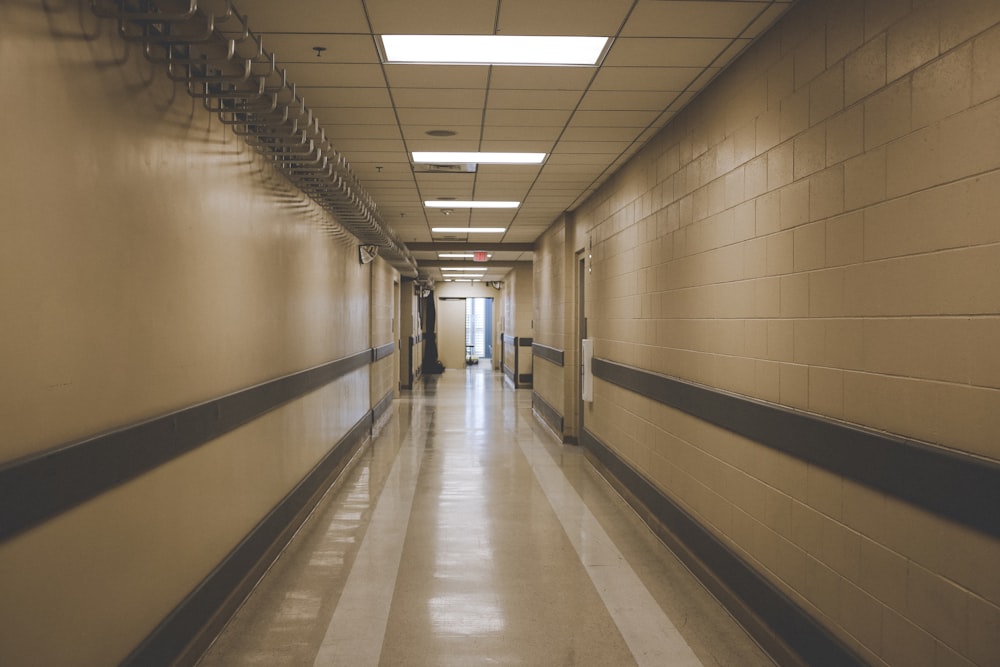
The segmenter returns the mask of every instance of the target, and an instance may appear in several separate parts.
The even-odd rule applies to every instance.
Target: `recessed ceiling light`
[[[443,164],[464,163],[495,164],[539,164],[545,160],[546,153],[485,152],[438,152],[416,151],[412,153],[413,162],[418,163]]]
[[[467,208],[471,209],[484,208],[496,208],[501,209],[516,208],[520,205],[520,201],[478,201],[433,200],[423,202],[427,208]]]
[[[476,254],[472,253],[438,253],[438,257],[444,259],[474,259]],[[493,256],[492,253],[488,253],[486,258],[490,258]]]
[[[503,35],[381,35],[382,43],[387,63],[524,65],[595,65],[604,51],[609,38],[588,36],[525,36]]]
[[[467,233],[502,233],[506,232],[506,228],[498,227],[468,227],[464,228],[456,227],[438,227],[432,228],[432,232],[437,233],[454,233],[458,234]]]
[[[485,267],[443,267],[440,269],[444,272],[466,272],[485,273],[488,269]]]

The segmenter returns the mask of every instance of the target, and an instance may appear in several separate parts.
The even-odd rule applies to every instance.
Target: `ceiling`
[[[280,3],[269,0],[236,0],[237,8],[289,76],[338,150],[344,154],[388,223],[417,259],[422,274],[441,281],[437,252],[458,248],[491,250],[488,280],[499,280],[514,262],[531,259],[531,244],[565,211],[573,210],[650,139],[722,69],[787,10],[795,0],[768,1],[670,0],[305,0]],[[614,39],[598,67],[579,67],[383,64],[377,36],[383,34],[606,35]],[[548,157],[540,166],[480,165],[475,173],[422,173],[410,163],[412,150],[546,152]],[[446,216],[438,209],[425,209],[422,201],[448,198],[522,201],[518,210],[455,210]],[[431,226],[507,227],[506,233],[455,237],[431,233]],[[441,129],[455,134],[443,138],[427,134]]]

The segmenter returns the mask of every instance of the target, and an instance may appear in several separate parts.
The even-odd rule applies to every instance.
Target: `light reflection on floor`
[[[664,614],[674,622],[639,632],[654,641],[674,624],[681,628],[670,636],[692,649],[705,665],[755,666],[772,664],[584,461],[578,448],[558,444],[531,414],[531,391],[510,389],[501,375],[482,365],[427,378],[422,386],[395,402],[394,416],[338,489],[327,497],[200,664],[204,667],[262,664],[273,666],[322,664],[445,665],[610,665],[655,664],[623,636],[618,607],[632,603],[607,602],[599,588],[620,587],[615,568],[633,572],[630,585],[641,586],[649,618]],[[413,495],[407,514],[388,532],[371,522],[383,496],[397,498],[408,489]],[[385,558],[356,562],[367,535],[376,533],[399,545],[398,565],[385,565]],[[350,615],[336,615],[346,589],[357,589]],[[338,636],[340,645],[319,650],[325,639]],[[394,582],[390,593],[376,592],[382,580]],[[361,572],[377,580],[350,581]],[[390,574],[378,568],[396,567]]]

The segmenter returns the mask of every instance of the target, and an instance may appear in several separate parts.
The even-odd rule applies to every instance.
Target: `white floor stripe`
[[[640,667],[696,667],[702,664],[698,659],[595,518],[562,472],[542,446],[531,438],[519,437],[519,444],[543,490],[586,570]]]
[[[408,440],[397,455],[371,517],[370,523],[314,663],[318,667],[378,665],[412,506],[424,448]]]

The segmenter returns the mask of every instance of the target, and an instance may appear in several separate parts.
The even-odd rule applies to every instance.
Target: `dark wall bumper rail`
[[[581,442],[590,458],[610,481],[650,524],[654,531],[757,640],[778,664],[805,664],[818,667],[861,667],[865,663],[789,597],[770,583],[752,567],[640,474],[586,428],[581,435]]]
[[[562,439],[564,436],[564,417],[557,409],[551,406],[539,393],[532,391],[532,408],[535,414],[539,417]]]
[[[283,546],[308,517],[309,511],[368,438],[373,427],[373,411],[361,419],[296,487],[279,502],[214,570],[192,591],[121,664],[126,667],[164,666],[195,663],[266,570]]]
[[[141,475],[283,405],[369,364],[374,355],[369,348],[350,356],[247,388],[231,394],[136,424],[4,464],[0,468],[0,541],[8,539],[104,492]]]
[[[531,346],[534,358],[539,358],[561,367],[564,366],[564,359],[565,355],[563,350],[541,344],[534,341]]]
[[[592,366],[594,376],[829,471],[914,504],[927,510],[995,537],[1000,537],[1000,464],[927,443],[912,440],[821,417],[595,357]]]
[[[520,352],[521,347],[532,348],[533,338],[510,336],[502,333],[501,337],[503,351],[501,357],[502,371],[515,388],[531,388],[533,381],[533,374],[523,372],[522,363],[523,359]],[[512,354],[507,353],[506,348],[509,344],[512,349]]]
[[[392,355],[395,351],[396,347],[395,343],[388,343],[371,349],[373,362],[377,362]]]
[[[238,427],[393,353],[394,344],[362,351],[328,363],[253,386],[201,404],[0,466],[0,543],[114,487],[139,476]],[[276,507],[272,509],[234,549],[122,663],[128,665],[193,664],[214,636],[328,487],[370,437],[377,423],[388,416],[393,406],[393,391],[389,391],[373,406]]]

